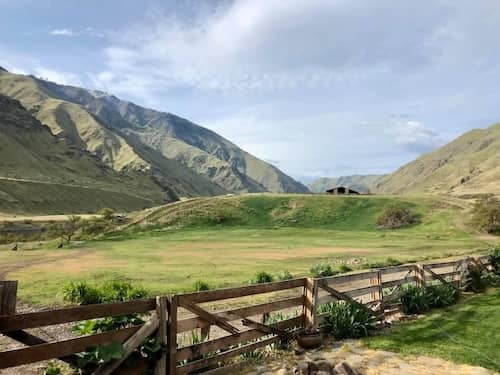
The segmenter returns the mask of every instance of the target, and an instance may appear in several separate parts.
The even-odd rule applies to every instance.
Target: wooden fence
[[[470,262],[488,269],[488,256],[474,258],[468,257],[456,260],[432,263],[403,265],[351,274],[315,279],[307,278],[210,291],[182,294],[128,302],[72,307],[31,313],[15,314],[15,306],[2,306],[2,299],[15,302],[14,283],[0,281],[0,303],[2,314],[0,318],[0,334],[25,345],[14,349],[0,351],[0,369],[51,359],[59,359],[70,364],[76,363],[76,355],[90,347],[116,342],[123,344],[125,353],[122,359],[106,364],[95,371],[94,375],[125,373],[120,367],[126,358],[149,336],[155,333],[161,342],[165,344],[166,351],[156,366],[156,375],[199,373],[227,362],[237,356],[291,337],[294,332],[321,325],[326,316],[318,313],[318,305],[338,300],[355,300],[362,303],[378,315],[382,315],[391,304],[397,303],[404,286],[412,284],[426,286],[435,283],[447,283],[460,289]],[[33,334],[30,330],[49,326],[79,322],[85,320],[140,313],[146,323],[112,331],[48,342]],[[278,319],[272,319],[273,314],[281,313]]]

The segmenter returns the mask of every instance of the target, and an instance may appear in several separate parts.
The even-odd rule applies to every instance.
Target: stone
[[[349,366],[346,362],[343,362],[334,367],[334,374],[341,375],[361,375],[360,373]]]
[[[288,375],[289,373],[287,369],[281,369],[277,371],[276,375]]]
[[[330,362],[326,361],[319,361],[315,363],[319,372],[324,372],[331,373],[332,369],[333,371],[333,366]]]

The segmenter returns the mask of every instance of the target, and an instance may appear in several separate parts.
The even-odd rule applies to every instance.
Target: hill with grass
[[[103,207],[110,207],[120,210],[131,210],[145,208],[155,203],[174,199],[150,179],[121,174],[101,162],[97,157],[66,140],[53,135],[48,127],[42,124],[34,117],[16,100],[0,94],[0,212],[31,212],[50,213],[95,211]]]
[[[60,85],[30,76],[14,74],[0,70],[0,92],[18,100],[41,122],[49,126],[53,134],[66,139],[77,147],[88,151],[114,170],[123,174],[146,174],[161,188],[171,192],[176,196],[192,197],[217,195],[229,192],[241,193],[248,192],[304,192],[308,189],[277,169],[242,150],[232,143],[215,133],[178,116],[145,108],[104,93],[80,88]]]
[[[443,214],[451,220],[451,215],[461,211],[463,202],[458,205],[452,200],[447,201],[433,196],[423,197],[356,196],[296,195],[256,194],[249,194],[244,196],[201,198],[180,202],[146,210],[132,215],[131,222],[126,228],[129,230],[231,227],[258,228],[277,228],[282,227],[317,228],[356,231],[377,230],[377,220],[387,206],[398,202],[413,212],[419,219],[419,225],[425,225],[429,221],[440,221]]]
[[[422,156],[381,180],[376,187],[376,192],[401,194],[410,193],[443,193],[457,195],[476,195],[482,193],[489,193],[500,194],[500,123],[485,129],[477,129],[466,133],[450,143],[435,151]]]
[[[308,187],[311,192],[316,193],[323,193],[330,189],[338,186],[342,186],[350,188],[355,190],[359,192],[366,193],[373,191],[378,182],[383,179],[386,175],[350,175],[348,176],[344,176],[329,178],[328,177],[320,178],[312,182]]]

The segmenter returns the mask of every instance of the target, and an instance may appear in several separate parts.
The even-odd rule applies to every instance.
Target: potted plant
[[[314,349],[320,347],[322,344],[322,340],[320,331],[316,328],[310,326],[306,327],[304,331],[300,333],[297,337],[297,342],[299,346],[303,349]]]

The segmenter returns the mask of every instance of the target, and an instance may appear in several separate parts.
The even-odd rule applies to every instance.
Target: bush
[[[197,280],[194,284],[193,289],[195,292],[207,291],[211,289],[210,288],[209,284],[201,280]]]
[[[50,361],[47,366],[44,370],[42,374],[45,375],[58,375],[62,374],[61,368],[54,362],[52,361]]]
[[[290,280],[294,278],[294,277],[288,270],[284,270],[277,276],[278,280],[283,281]]]
[[[92,285],[85,282],[71,282],[63,287],[63,298],[65,301],[81,305],[97,304],[101,303],[120,302],[143,298],[147,295],[147,291],[143,288],[131,286],[131,283],[123,281],[108,281],[98,286]]]
[[[76,304],[83,305],[97,304],[102,303],[102,295],[100,291],[94,286],[92,286],[85,282],[71,282],[63,287],[63,299],[68,302]]]
[[[458,300],[460,296],[460,291],[450,285],[441,284],[439,285],[435,285],[428,287],[426,292],[427,294],[428,304],[429,308],[440,308],[448,306],[455,304]]]
[[[313,266],[310,270],[311,275],[316,278],[326,277],[333,276],[337,274],[328,263],[323,262],[317,264]]]
[[[115,210],[114,210],[110,208],[103,208],[97,212],[98,215],[102,217],[102,219],[106,220],[107,221],[113,221],[115,216]]]
[[[478,266],[474,264],[469,264],[467,270],[467,274],[465,284],[465,291],[471,291],[477,293],[483,292],[486,288],[486,284],[484,279],[483,270]]]
[[[386,229],[395,229],[405,227],[414,224],[418,222],[417,216],[408,208],[403,205],[404,204],[397,202],[399,203],[393,203],[385,207],[385,208],[381,215],[377,219],[376,223],[378,227]]]
[[[491,265],[492,269],[492,272],[496,275],[500,275],[500,247],[498,244],[496,247],[492,248],[492,249],[489,256],[489,261]]]
[[[336,339],[353,338],[368,336],[371,331],[375,329],[376,318],[369,312],[367,308],[357,303],[342,301],[331,303],[322,308],[328,312],[328,314],[325,319],[325,327],[326,331],[332,334]]]
[[[141,287],[133,286],[130,282],[124,281],[116,281],[108,281],[102,284],[98,289],[101,293],[103,302],[121,302],[133,300],[143,298],[147,296],[147,291]]]
[[[402,304],[402,309],[405,314],[416,314],[427,311],[430,308],[428,295],[423,287],[415,286],[411,285],[406,287],[403,291],[401,295],[400,300]]]
[[[483,196],[476,201],[472,210],[472,217],[471,224],[479,230],[489,233],[500,233],[500,200],[493,196]]]
[[[252,281],[253,284],[257,284],[273,282],[274,281],[274,277],[269,273],[264,271],[261,271],[256,273],[253,280]]]
[[[339,273],[345,273],[353,271],[353,269],[349,266],[343,263],[342,264],[341,263],[339,267],[338,270],[339,268]]]

